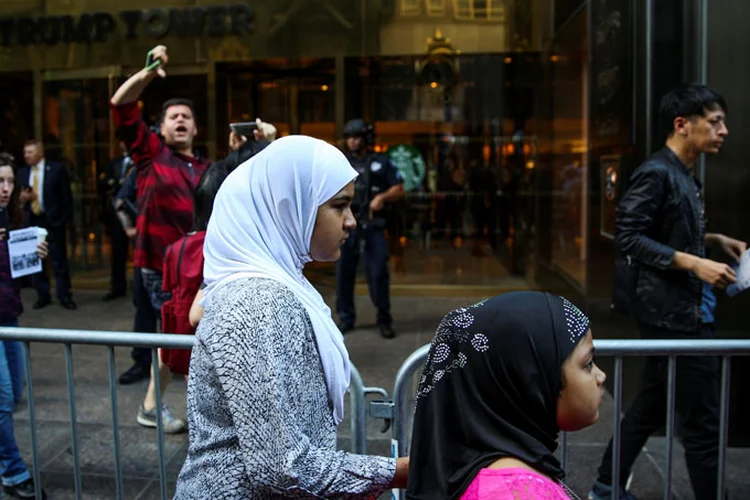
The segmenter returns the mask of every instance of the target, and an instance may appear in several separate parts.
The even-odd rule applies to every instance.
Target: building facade
[[[143,66],[147,51],[159,43],[169,47],[168,77],[151,85],[142,98],[144,116],[153,124],[158,118],[161,102],[172,96],[194,99],[199,129],[197,148],[212,159],[227,153],[228,123],[261,118],[274,124],[281,135],[303,133],[337,143],[345,121],[360,116],[375,124],[378,150],[385,151],[400,144],[416,147],[425,164],[391,228],[396,285],[476,286],[494,289],[499,285],[526,286],[531,222],[528,208],[516,215],[516,196],[529,198],[528,172],[535,167],[536,141],[535,105],[540,84],[542,36],[548,16],[544,2],[485,0],[283,0],[276,2],[224,0],[153,2],[149,1],[56,0],[36,2],[13,0],[0,4],[0,104],[10,125],[0,131],[2,142],[19,156],[24,139],[37,136],[45,141],[48,154],[65,160],[73,176],[77,232],[71,240],[71,253],[76,269],[101,269],[109,253],[101,222],[102,203],[96,183],[104,167],[117,152],[117,142],[108,109],[108,98],[127,76]]]

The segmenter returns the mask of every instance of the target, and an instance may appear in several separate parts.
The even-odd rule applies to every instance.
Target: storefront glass
[[[42,78],[42,135],[49,140],[48,150],[69,163],[74,186],[77,234],[71,240],[75,266],[105,268],[109,249],[101,218],[102,200],[97,195],[97,178],[118,150],[108,110],[108,98],[123,79],[139,67],[147,49],[162,42],[171,50],[167,79],[154,81],[142,97],[144,117],[151,125],[157,120],[162,102],[171,97],[188,97],[195,101],[199,131],[197,149],[219,159],[227,153],[228,123],[259,118],[274,123],[280,136],[301,132],[341,145],[340,131],[347,120],[360,116],[375,124],[377,150],[393,157],[407,178],[408,194],[389,223],[395,285],[482,285],[525,282],[528,260],[533,258],[534,205],[532,196],[537,150],[535,110],[540,78],[540,37],[535,23],[539,2],[392,0],[359,3],[348,0],[328,0],[321,2],[247,3],[253,22],[239,35],[229,30],[217,37],[206,27],[201,35],[187,39],[182,26],[136,26],[134,38],[128,40],[126,26],[117,24],[105,41],[96,41],[85,51],[82,44],[32,45],[27,48],[55,72]],[[118,24],[123,10],[150,7],[115,4],[107,7]],[[168,9],[194,9],[193,3],[174,1],[158,7],[170,16]],[[77,71],[103,72],[108,67],[107,77],[74,77]],[[13,51],[8,66],[23,66],[27,62]],[[56,14],[54,0],[37,16]],[[201,8],[222,9],[219,1],[206,1]],[[162,28],[168,33],[163,38],[152,38]],[[1,7],[0,16],[12,14]],[[74,12],[76,20],[87,12]]]
[[[580,9],[555,39],[549,57],[551,84],[551,157],[552,161],[551,234],[551,259],[554,266],[581,286],[585,286],[586,274],[588,219],[588,132],[588,81],[586,9]]]
[[[74,199],[74,217],[69,238],[69,256],[74,265],[86,268],[103,265],[103,238],[101,222],[101,203],[99,198],[97,181],[99,171],[109,163],[111,145],[110,122],[108,114],[108,99],[112,86],[109,78],[91,78],[48,81],[44,82],[44,134],[41,138],[45,145],[45,153],[47,161],[63,162],[67,168]]]

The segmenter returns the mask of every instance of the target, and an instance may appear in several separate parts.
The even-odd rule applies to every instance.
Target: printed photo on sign
[[[36,253],[32,253],[34,254],[17,255],[12,258],[12,266],[13,270],[17,272],[22,271],[29,268],[32,268],[38,265],[40,260]]]
[[[37,254],[37,248],[39,244],[40,234],[40,228],[36,227],[32,227],[8,232],[8,249],[11,265],[11,278],[16,278],[37,273],[42,271],[42,263]]]

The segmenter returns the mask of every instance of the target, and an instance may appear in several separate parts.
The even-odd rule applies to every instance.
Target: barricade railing
[[[32,452],[33,475],[37,498],[41,498],[40,466],[31,360],[31,343],[48,343],[64,345],[65,354],[66,374],[71,424],[71,449],[73,457],[75,496],[82,499],[82,481],[78,437],[72,345],[93,345],[106,347],[108,352],[108,371],[112,416],[115,463],[116,498],[123,500],[123,481],[119,429],[117,379],[115,365],[115,347],[142,347],[151,349],[153,366],[158,366],[158,348],[191,349],[196,338],[192,335],[154,334],[127,332],[0,327],[0,341],[19,341],[23,343],[26,384]],[[352,374],[350,388],[350,424],[352,452],[359,454],[366,454],[366,398],[368,394],[377,394],[387,400],[388,396],[386,389],[365,386],[357,369],[352,364]],[[167,499],[167,481],[159,370],[154,370],[157,423],[157,442],[159,458],[160,488],[160,498]]]
[[[717,498],[724,498],[726,470],[726,453],[728,438],[729,399],[731,358],[738,356],[750,356],[750,340],[719,339],[705,340],[646,340],[634,339],[630,340],[598,340],[594,342],[597,356],[616,358],[612,376],[614,381],[613,394],[614,406],[613,429],[613,454],[612,465],[613,491],[619,491],[619,478],[621,437],[620,426],[622,410],[622,362],[624,357],[643,356],[663,356],[668,358],[668,374],[666,424],[666,465],[664,487],[664,498],[671,499],[673,442],[675,434],[675,416],[676,358],[686,356],[721,356],[720,423]],[[408,424],[413,415],[413,406],[410,402],[412,376],[422,369],[429,350],[429,345],[425,345],[411,354],[402,365],[397,373],[393,393],[393,401],[372,403],[371,415],[392,420],[392,454],[395,458],[408,456],[409,433]],[[562,467],[566,468],[568,460],[566,434],[562,433],[560,445]],[[405,498],[405,491],[393,491],[394,498]]]
[[[0,327],[0,340],[15,340],[23,342],[33,466],[37,498],[41,498],[41,484],[30,344],[34,342],[62,344],[65,350],[66,380],[69,401],[76,498],[82,498],[80,460],[79,456],[72,345],[94,345],[107,347],[108,352],[108,374],[111,400],[117,498],[123,499],[123,479],[121,465],[115,360],[115,347],[145,347],[151,349],[154,366],[158,365],[158,348],[190,349],[195,337],[191,335],[153,334],[122,332]],[[622,362],[624,357],[643,356],[664,356],[668,358],[668,380],[666,422],[666,462],[664,496],[670,498],[672,479],[672,456],[675,427],[675,404],[676,358],[684,356],[721,356],[720,426],[717,494],[725,490],[727,434],[728,426],[731,357],[750,356],[750,340],[595,340],[596,355],[615,358],[613,377],[614,418],[613,423],[613,490],[618,491],[619,476],[620,422],[622,410]],[[429,348],[428,344],[413,352],[400,367],[394,384],[393,401],[384,388],[366,387],[358,370],[353,365],[350,390],[350,419],[352,452],[366,454],[366,398],[368,394],[377,394],[384,399],[370,402],[370,416],[385,420],[384,433],[392,422],[392,456],[397,457],[407,456],[409,440],[408,426],[414,410],[410,402],[412,377],[424,364]],[[159,457],[161,498],[167,498],[167,483],[159,370],[154,370],[157,413],[157,438]],[[567,465],[567,437],[564,432],[561,437],[561,460],[564,469]],[[397,491],[393,495],[403,499],[404,491]]]

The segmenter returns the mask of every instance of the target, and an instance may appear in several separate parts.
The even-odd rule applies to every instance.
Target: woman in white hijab
[[[191,361],[188,391],[189,451],[178,480],[175,498],[375,498],[390,487],[405,487],[409,461],[336,452],[336,427],[343,418],[344,395],[349,384],[350,362],[342,338],[323,299],[303,275],[303,266],[310,261],[336,261],[349,230],[357,226],[350,205],[354,194],[353,181],[357,174],[340,151],[323,141],[303,136],[290,136],[276,140],[259,154],[236,169],[225,181],[217,195],[204,246],[205,312],[199,325]]]

